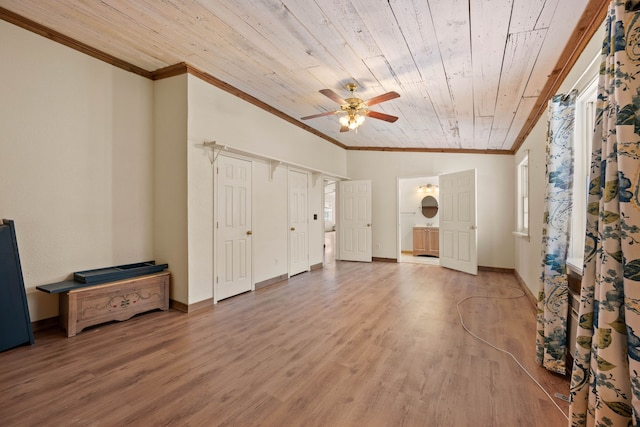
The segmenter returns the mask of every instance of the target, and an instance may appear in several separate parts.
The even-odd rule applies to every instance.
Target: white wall
[[[189,146],[193,147],[205,141],[216,141],[217,143],[282,160],[288,163],[315,169],[339,176],[345,176],[347,171],[345,150],[323,139],[285,121],[239,98],[213,86],[189,74]]]
[[[372,218],[373,224],[373,257],[397,259],[397,233],[399,220],[397,216],[397,177],[416,176],[431,176],[477,168],[477,180],[478,194],[477,201],[478,223],[478,262],[480,266],[503,268],[513,268],[515,263],[513,238],[511,233],[514,229],[515,175],[512,155],[491,155],[469,154],[357,151],[347,152],[349,176],[354,179],[371,179],[373,196]]]
[[[189,293],[189,271],[188,258],[189,254],[188,229],[187,171],[188,165],[186,142],[187,136],[187,75],[182,75],[154,82],[154,127],[155,133],[154,156],[154,252],[157,262],[168,263],[172,275],[171,282],[170,298],[188,305]]]
[[[35,286],[69,279],[74,271],[153,259],[153,212],[152,81],[119,69],[0,20],[0,150],[0,217],[14,219],[31,320],[36,321],[58,315],[57,296],[35,290]]]
[[[184,75],[154,82],[122,70],[0,20],[0,76],[0,113],[3,121],[0,130],[0,217],[16,220],[17,234],[32,321],[57,316],[57,297],[34,290],[37,285],[69,279],[74,271],[152,259],[169,263],[172,274],[172,298],[188,305],[212,297],[213,265],[213,171],[207,152],[198,145],[209,139],[338,176],[346,175],[346,155],[344,150],[196,78]],[[254,283],[287,273],[286,166],[277,167],[273,181],[264,178],[271,169],[265,161],[255,160],[256,205],[264,215],[258,215]],[[321,217],[322,175],[310,175],[311,265],[322,262]],[[277,204],[269,195],[279,197]]]
[[[186,143],[188,154],[188,262],[189,304],[211,298],[215,273],[212,264],[215,252],[213,246],[213,220],[215,207],[213,203],[214,185],[211,165],[207,152],[200,145],[206,141],[215,141],[220,144],[281,160],[288,163],[341,176],[346,175],[346,155],[344,150],[269,113],[197,78],[188,75],[188,139]],[[253,283],[260,282],[288,273],[287,167],[285,163],[275,168],[273,180],[269,179],[271,166],[267,161],[254,157],[252,182],[254,222],[253,247]],[[322,201],[323,182],[321,173],[310,174],[309,242],[310,246],[310,265],[322,263]],[[313,214],[319,215],[317,220],[313,220]]]
[[[156,176],[155,187],[157,216],[155,231],[156,239],[155,252],[159,261],[169,263],[172,274],[172,298],[185,304],[192,304],[212,298],[215,275],[214,221],[215,207],[215,177],[212,162],[215,154],[201,145],[206,141],[216,141],[221,144],[337,175],[344,175],[346,171],[346,157],[344,150],[298,128],[191,75],[181,75],[155,82]],[[252,181],[253,283],[288,274],[288,192],[287,165],[283,163],[273,169],[268,159],[223,151],[221,155],[239,156],[252,161],[253,177]],[[309,219],[310,265],[322,263],[322,174],[310,174],[310,215]],[[313,214],[318,214],[318,220],[313,220]]]
[[[515,156],[513,168],[521,161],[525,154],[525,150],[529,150],[529,169],[530,215],[530,239],[515,238],[516,263],[515,268],[518,274],[533,294],[537,298],[541,261],[542,225],[544,212],[546,148],[547,114],[543,114]],[[603,26],[594,36],[559,89],[557,93],[568,93],[581,78],[584,72],[589,66],[594,58],[599,54],[604,36]]]

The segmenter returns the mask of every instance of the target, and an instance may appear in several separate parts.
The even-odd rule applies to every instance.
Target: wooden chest
[[[110,321],[124,321],[137,314],[155,309],[168,310],[169,304],[170,273],[166,271],[159,273],[137,277],[91,286],[76,288],[60,294],[59,307],[59,315],[61,326],[66,330],[68,338],[74,336],[86,327]]]

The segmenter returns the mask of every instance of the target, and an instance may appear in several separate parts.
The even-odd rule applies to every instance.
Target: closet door
[[[289,225],[290,229],[289,234],[289,277],[304,272],[309,271],[309,267],[308,216],[309,206],[308,173],[293,170],[289,170],[288,174],[289,190]]]
[[[0,279],[0,327],[0,352],[24,344],[33,344],[34,342],[26,296],[13,221],[4,219],[0,225]]]
[[[339,259],[346,261],[353,261],[372,262],[372,219],[371,209],[372,203],[372,191],[371,180],[359,180],[357,181],[340,181],[339,186],[339,219],[338,223]]]
[[[220,156],[218,160],[217,177],[217,229],[218,233],[217,242],[217,264],[218,272],[215,287],[215,300],[219,301],[252,290],[252,175],[252,162],[224,156]]]

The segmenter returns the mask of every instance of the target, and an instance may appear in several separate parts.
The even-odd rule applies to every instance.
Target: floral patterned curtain
[[[627,1],[613,0],[606,21],[606,35],[603,45],[589,188],[585,250],[585,262],[581,291],[578,333],[571,383],[570,421],[572,426],[615,426],[640,425],[640,185],[640,26],[639,1]]]
[[[547,369],[560,374],[566,374],[566,346],[568,303],[568,287],[566,269],[566,261],[569,242],[569,224],[572,206],[573,168],[573,135],[574,127],[576,91],[572,91],[569,95],[556,95],[550,100],[548,113],[549,117],[546,151],[546,179],[545,208],[542,243],[542,269],[538,299],[536,346],[536,361]]]

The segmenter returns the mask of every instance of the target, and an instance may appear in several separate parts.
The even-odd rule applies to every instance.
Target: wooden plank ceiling
[[[395,124],[369,118],[357,131],[339,132],[338,116],[327,116],[303,122],[349,149],[479,150],[497,152],[513,151],[521,142],[527,126],[544,106],[559,74],[573,61],[602,20],[605,0],[193,0],[0,0],[5,20],[8,11],[149,72],[183,62],[230,85],[295,119],[336,109],[338,105],[317,91],[327,87],[346,99],[346,83],[358,84],[357,96],[365,100],[389,91],[397,91],[402,97],[376,105],[370,109],[399,117]]]

